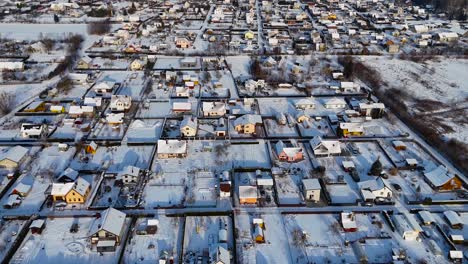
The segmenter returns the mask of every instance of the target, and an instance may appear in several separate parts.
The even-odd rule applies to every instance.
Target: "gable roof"
[[[313,150],[315,151],[316,149],[323,148],[329,152],[327,153],[333,154],[337,154],[341,153],[341,151],[340,142],[336,140],[324,140],[319,136],[314,136],[310,141],[310,145],[311,145]]]
[[[21,146],[17,146],[10,148],[5,154],[0,157],[0,161],[2,160],[6,160],[6,159],[17,163],[21,161],[25,156],[28,152],[28,149]]]
[[[90,230],[90,234],[92,235],[101,230],[104,230],[117,236],[121,236],[120,235],[125,223],[126,214],[122,212],[110,207],[102,212],[101,217],[94,222]]]
[[[424,172],[424,175],[426,178],[433,186],[438,187],[443,185],[452,179],[453,179],[454,175],[449,173],[447,168],[441,165],[440,165],[435,169],[433,170],[428,172]]]
[[[278,155],[282,153],[284,150],[284,152],[288,157],[292,157],[296,156],[296,154],[302,151],[302,148],[298,147],[287,147],[284,143],[284,142],[280,140],[275,144],[275,148]]]
[[[247,114],[238,118],[234,121],[234,125],[236,126],[240,125],[253,124],[260,124],[262,123],[262,119],[260,115]]]
[[[160,154],[179,154],[186,153],[187,149],[187,145],[186,141],[180,140],[158,140],[157,145],[157,153]]]

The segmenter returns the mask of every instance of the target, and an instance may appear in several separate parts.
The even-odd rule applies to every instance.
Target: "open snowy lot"
[[[115,263],[118,261],[118,254],[113,252],[111,253],[99,253],[91,249],[88,238],[88,233],[93,223],[97,219],[93,218],[82,217],[78,218],[50,218],[46,220],[45,228],[41,234],[33,234],[29,232],[21,245],[13,257],[12,263],[31,263],[35,262],[50,263],[66,262],[69,263],[98,262]],[[70,229],[74,223],[78,224],[78,231],[71,234]],[[118,247],[117,252],[121,251],[121,247]],[[128,227],[129,221],[127,218],[126,223]]]

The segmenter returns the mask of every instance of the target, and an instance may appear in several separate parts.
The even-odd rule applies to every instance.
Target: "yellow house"
[[[360,136],[364,134],[364,129],[362,124],[360,123],[340,123],[339,127],[338,128],[338,135],[342,135],[343,137],[354,136]]]
[[[90,185],[87,181],[80,177],[74,182],[66,183],[53,183],[52,186],[51,196],[52,196],[54,202],[59,201],[63,201],[70,204],[75,203],[81,204],[85,203],[90,191]]]
[[[142,70],[144,66],[144,65],[143,61],[139,60],[140,59],[136,59],[131,63],[130,68],[133,71]]]
[[[308,115],[301,111],[301,112],[298,113],[296,117],[297,122],[302,123],[302,122],[310,120],[310,117]]]
[[[256,128],[257,124],[261,124],[262,122],[261,116],[257,115],[247,114],[237,118],[234,122],[234,127],[236,132],[246,134],[253,134],[256,132]]]
[[[49,112],[56,113],[63,113],[65,112],[65,108],[61,105],[53,105],[51,106],[50,106],[49,110],[51,111]]]
[[[88,57],[84,57],[80,59],[77,64],[76,68],[79,69],[87,69],[91,68],[92,59]]]
[[[85,149],[86,153],[91,154],[95,154],[98,146],[97,145],[93,140],[91,143],[87,145]]]
[[[6,152],[2,155],[0,157],[0,168],[9,169],[16,169],[23,161],[27,156],[29,150],[21,146],[16,146],[11,148]]]
[[[250,40],[254,39],[255,35],[254,32],[249,30],[250,31],[248,31],[244,34],[244,38],[248,40]]]
[[[327,18],[329,19],[327,20],[336,20],[337,18],[336,14],[332,13],[330,13]]]

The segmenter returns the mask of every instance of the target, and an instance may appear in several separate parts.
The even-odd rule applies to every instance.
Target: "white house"
[[[383,182],[382,178],[378,177],[377,179],[373,180],[369,180],[361,182],[358,183],[363,200],[367,202],[374,202],[376,198],[381,198],[385,199],[392,198],[393,193],[392,192],[390,188]]]
[[[303,194],[305,198],[307,201],[318,202],[320,201],[321,186],[318,179],[304,179],[302,180],[303,188]]]
[[[106,116],[106,122],[111,125],[116,125],[121,124],[123,123],[124,115],[123,113],[108,113]]]
[[[341,151],[340,142],[336,140],[327,140],[321,139],[323,138],[319,136],[315,136],[310,140],[310,144],[313,150],[315,156],[324,156],[337,155],[341,154]]]
[[[0,61],[0,71],[20,71],[24,70],[24,63],[20,61]]]
[[[47,134],[47,125],[43,124],[36,124],[28,123],[24,123],[22,124],[21,125],[21,129],[20,131],[21,137],[26,138],[40,138],[45,135]]]
[[[327,100],[324,105],[326,109],[341,109],[346,108],[346,103],[343,99],[339,98],[332,98],[328,100]]]
[[[226,107],[224,102],[203,102],[202,106],[203,116],[207,117],[211,117],[216,116],[214,117],[224,116],[226,113]]]
[[[181,158],[186,157],[187,153],[187,142],[184,140],[158,140],[157,145],[157,157],[161,159],[174,158]]]
[[[98,95],[102,95],[110,93],[112,93],[115,83],[115,82],[108,81],[104,81],[97,84],[93,87],[94,92]]]
[[[132,99],[130,96],[126,95],[112,95],[111,99],[110,106],[111,111],[116,112],[120,112],[125,111],[130,109],[132,103]]]
[[[315,108],[315,103],[313,98],[305,98],[298,100],[295,104],[296,109],[306,110],[307,109],[311,109]]]
[[[182,86],[178,86],[176,87],[175,88],[175,92],[177,97],[189,97],[189,90],[191,90],[187,87]]]
[[[140,168],[133,166],[127,166],[123,168],[123,169],[119,174],[119,178],[121,179],[124,184],[136,184],[139,178],[140,172]]]
[[[180,133],[185,137],[192,137],[196,136],[197,130],[197,119],[188,115],[183,117],[185,118],[181,121],[180,126]]]

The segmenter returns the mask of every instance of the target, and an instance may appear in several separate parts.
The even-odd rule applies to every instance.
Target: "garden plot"
[[[271,119],[267,119],[265,118],[263,119],[266,132],[268,137],[295,137],[299,136],[294,126],[282,125],[278,124],[277,120]]]
[[[26,222],[27,221],[17,220],[12,220],[10,221],[3,221],[0,225],[0,240],[1,238],[0,247],[0,260],[3,262],[6,255],[15,241],[19,237],[17,236],[23,227]]]
[[[229,251],[232,252],[233,246],[233,229],[230,217],[226,216],[186,216],[183,250],[183,258],[185,262],[191,259],[195,260],[199,256],[206,256],[205,252],[209,252],[209,248],[225,243]],[[219,234],[226,231],[226,235],[221,235]],[[207,257],[203,258],[207,261]],[[225,231],[219,232],[224,229]]]
[[[70,124],[63,124],[62,126],[58,127],[57,128],[49,137],[49,138],[54,139],[69,140],[78,141],[88,132],[83,132],[80,128],[74,125]],[[89,123],[85,125],[85,126],[90,124]]]
[[[285,223],[281,214],[277,213],[273,214],[267,214],[256,216],[245,214],[236,214],[236,218],[235,221],[238,234],[237,241],[237,254],[239,257],[240,263],[275,264],[281,264],[296,263],[290,253],[288,240],[285,229]],[[264,230],[264,235],[265,243],[256,243],[254,237],[253,223],[252,225],[253,218],[260,218],[264,220],[265,229]]]
[[[114,125],[108,124],[108,123],[104,121],[105,122],[100,122],[96,124],[93,130],[89,135],[89,139],[94,140],[92,139],[101,140],[117,140],[122,139],[124,135],[127,128],[127,125],[123,123],[122,124]]]
[[[340,224],[338,221],[338,215],[324,214],[311,214],[309,215],[285,215],[284,220],[285,228],[289,243],[291,247],[291,258],[306,263],[310,262],[321,263],[359,263],[351,247],[345,247],[344,243],[345,239],[341,236],[340,229]]]
[[[258,98],[257,100],[260,114],[263,116],[267,116],[271,117],[275,116],[280,113],[285,113],[283,114],[292,113],[296,112],[295,107],[291,102],[291,101],[286,98]]]
[[[96,170],[107,169],[107,172],[113,172],[118,173],[126,166],[130,165],[142,168],[146,168],[148,167],[154,146],[127,146],[123,145],[121,146],[108,147],[100,146],[97,149],[96,154],[92,155],[84,155],[83,153],[79,153],[71,163],[71,167],[76,170]],[[88,161],[85,157],[89,157]]]
[[[164,123],[164,127],[162,131],[161,138],[172,138],[179,139],[181,136],[180,125],[181,121],[180,120],[170,119],[166,119],[166,122]]]
[[[172,105],[170,101],[166,100],[162,101],[158,100],[149,100],[148,105],[147,107],[140,108],[136,114],[136,118],[163,118],[171,114]]]
[[[167,217],[163,215],[158,215],[153,218],[140,218],[136,221],[134,230],[133,230],[129,239],[130,243],[126,246],[124,254],[124,263],[154,263],[158,261],[161,254],[165,251],[167,252],[169,257],[173,257],[174,263],[178,263],[183,232],[183,225],[182,223],[183,219],[178,217]],[[151,219],[156,219],[158,223],[156,234],[141,235],[137,234],[137,230],[146,226],[146,222]]]
[[[175,69],[201,69],[200,58],[196,57],[197,61],[195,67],[182,67],[181,62],[184,58],[185,57],[175,57],[159,56],[156,61],[153,68],[155,70],[168,69],[166,70]]]
[[[406,159],[416,159],[419,165],[424,166],[425,164],[429,165],[430,163],[437,164],[437,161],[433,159],[431,155],[423,149],[416,143],[413,141],[403,141],[406,147],[406,150],[397,151],[392,144],[391,140],[386,141],[380,141],[381,145],[392,160],[396,164],[398,168],[407,166]]]
[[[122,88],[115,94],[121,95],[125,95],[129,96],[133,99],[131,100],[137,101],[141,100],[142,94],[145,87],[147,83],[147,80],[145,76],[144,76],[142,72],[133,72],[129,77],[129,78],[124,81],[121,86]]]
[[[278,203],[282,205],[297,205],[304,204],[304,199],[300,190],[299,186],[301,179],[298,175],[292,175],[288,174],[283,177],[275,177],[275,183],[276,191],[278,199]]]
[[[326,119],[323,118],[319,120],[315,120],[311,119],[310,122],[306,122],[298,123],[297,126],[301,136],[304,137],[312,137],[316,136],[327,137],[333,137],[335,136],[335,132]]]
[[[79,218],[62,218],[46,219],[45,228],[41,234],[33,234],[29,232],[16,252],[12,259],[12,263],[96,263],[117,263],[121,247],[119,246],[116,252],[108,253],[98,253],[90,248],[90,244],[88,239],[89,231],[96,218],[81,217]],[[70,229],[75,222],[79,227],[77,233],[71,233]],[[126,222],[127,227],[129,225],[129,218]]]
[[[115,58],[111,59],[100,57],[94,57],[92,61],[91,69],[93,69],[120,70],[124,71],[129,67],[131,62],[129,60],[125,59],[121,59]]]
[[[161,134],[162,126],[164,121],[161,119],[135,119],[130,125],[125,136],[124,141],[131,143],[149,143],[156,142],[159,138]]]
[[[187,189],[187,182],[188,180],[187,171],[179,171],[169,172],[163,172],[153,173],[145,187],[142,199],[146,208],[162,207],[166,207],[181,206],[184,202]],[[153,168],[155,168],[155,164],[153,164]]]
[[[356,204],[360,196],[359,192],[356,188],[352,188],[350,185],[346,184],[327,184],[326,188],[330,196],[331,201],[329,201],[333,204]]]
[[[398,126],[394,125],[393,125],[386,119],[371,119],[373,120],[365,121],[363,120],[364,135],[369,136],[376,136],[381,137],[392,136],[397,137],[403,135],[404,133]]]
[[[94,197],[93,196],[92,207],[98,207],[105,208],[113,206],[114,207],[120,207],[124,205],[124,201],[121,200],[119,196],[121,189],[116,183],[116,178],[103,178],[99,185]]]
[[[367,142],[357,142],[347,143],[347,147],[353,151],[357,151],[357,154],[347,157],[347,159],[353,161],[357,171],[362,181],[369,179],[374,178],[374,176],[368,176],[368,173],[373,163],[378,159],[379,159],[382,165],[384,171],[388,171],[394,167],[390,161],[382,150],[379,146],[377,142],[373,141]]]
[[[216,206],[218,197],[218,180],[215,176],[212,171],[198,171],[194,173],[194,177],[188,177],[188,191],[185,203],[186,206],[204,207],[205,206]]]
[[[58,97],[61,99],[81,99],[87,92],[88,91],[92,84],[90,83],[86,83],[82,84],[72,84],[70,89],[68,90],[60,91]]]
[[[186,172],[186,170],[181,168],[201,169],[215,172],[238,167],[245,168],[267,168],[271,167],[266,143],[261,140],[257,142],[238,142],[229,144],[229,141],[201,141],[196,140],[187,142],[187,158],[159,159],[155,159],[152,167],[154,171],[155,163],[159,164],[162,172]]]

